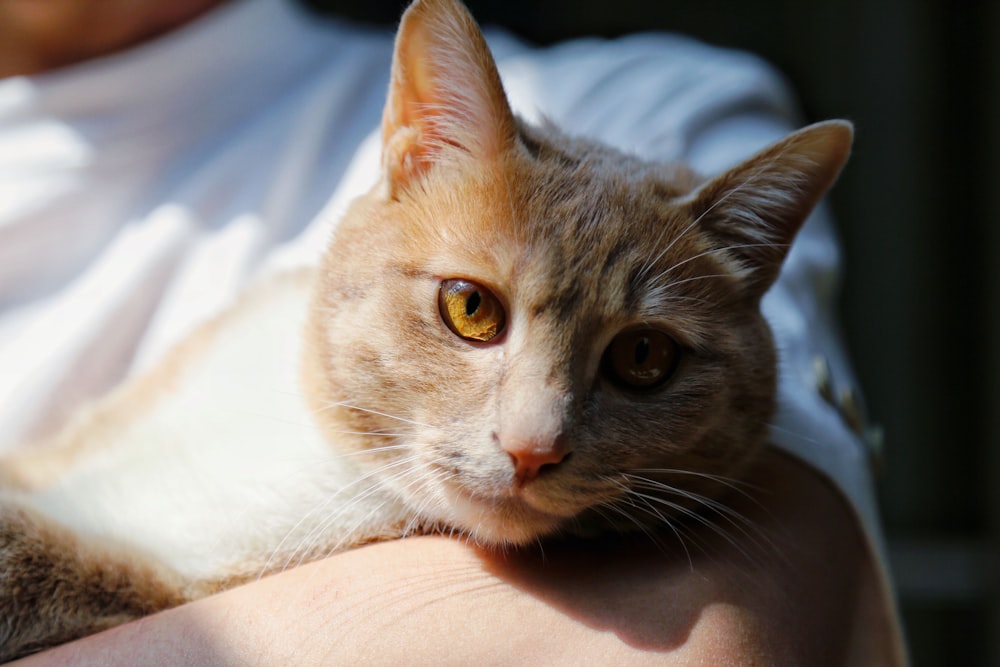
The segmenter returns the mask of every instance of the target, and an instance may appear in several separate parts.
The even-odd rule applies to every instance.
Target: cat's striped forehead
[[[498,292],[519,317],[539,318],[573,324],[574,328],[619,326],[646,321],[683,320],[692,345],[710,334],[704,320],[704,302],[717,302],[718,281],[695,279],[700,275],[719,275],[718,263],[703,254],[707,247],[682,202],[694,186],[697,177],[681,165],[654,165],[596,144],[562,138],[553,144],[538,129],[523,133],[524,145],[507,163],[447,174],[448,187],[436,182],[424,192],[424,209],[416,213],[420,249],[413,248],[418,256],[430,253],[428,272],[442,277],[455,276],[479,280]]]
[[[718,261],[704,252],[708,247],[683,199],[696,186],[697,176],[681,165],[650,164],[599,145],[562,138],[557,145],[536,134],[523,134],[531,156],[531,166],[519,165],[520,179],[511,179],[520,190],[512,200],[519,203],[513,235],[524,244],[512,276],[523,284],[528,276],[539,275],[526,286],[532,300],[531,313],[548,313],[563,320],[586,312],[605,319],[644,320],[684,319],[695,324],[704,313],[704,302],[720,301],[716,293],[727,286]],[[700,327],[694,326],[691,335],[698,337]]]

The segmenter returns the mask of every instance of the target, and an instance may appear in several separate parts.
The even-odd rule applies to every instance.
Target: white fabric
[[[185,28],[133,50],[43,76],[0,80],[0,448],[13,446],[55,426],[75,406],[114,387],[123,377],[149,366],[193,326],[230,303],[249,279],[265,269],[312,261],[346,201],[373,181],[378,158],[375,133],[386,88],[392,35],[315,19],[281,0],[248,0],[224,6]],[[592,135],[652,159],[685,158],[705,173],[717,172],[796,127],[792,102],[781,81],[759,61],[676,37],[645,35],[612,42],[584,40],[536,52],[499,33],[492,40],[513,105],[529,118],[545,114],[573,133]],[[835,379],[842,387],[852,380],[829,312],[839,259],[826,212],[812,217],[793,249],[780,282],[764,301],[782,353],[780,408],[773,434],[776,443],[825,472],[854,504],[879,554],[881,544],[864,447],[815,391],[812,362],[817,353],[829,358]]]

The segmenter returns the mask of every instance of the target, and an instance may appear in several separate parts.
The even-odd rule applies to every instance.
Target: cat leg
[[[94,544],[33,512],[10,502],[0,501],[0,663],[93,633],[187,601],[178,582],[171,582],[171,576],[141,556],[120,547],[113,549]]]

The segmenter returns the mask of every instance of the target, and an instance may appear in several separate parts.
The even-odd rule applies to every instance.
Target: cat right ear
[[[516,140],[516,126],[494,60],[478,27],[466,8],[456,0],[416,0],[404,13],[396,39],[388,96],[382,119],[383,167],[390,196],[394,196],[404,187],[434,165],[463,155],[486,161],[496,158]]]
[[[852,125],[845,121],[827,121],[809,126],[790,135],[699,187],[691,197],[689,213],[699,221],[699,227],[715,239],[718,246],[716,257],[732,267],[732,273],[741,278],[750,294],[759,298],[776,279],[791,243],[802,224],[838,176],[849,155],[853,134]]]

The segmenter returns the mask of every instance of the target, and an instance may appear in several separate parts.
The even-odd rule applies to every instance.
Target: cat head
[[[457,528],[486,543],[523,543],[553,531],[644,527],[685,511],[740,472],[763,442],[774,405],[776,362],[773,341],[758,307],[802,222],[835,179],[848,155],[852,129],[844,122],[826,122],[800,130],[715,178],[703,179],[682,165],[649,163],[591,141],[566,137],[553,127],[528,127],[509,108],[494,61],[473,19],[456,0],[417,0],[405,14],[399,31],[384,119],[382,179],[377,187],[354,203],[340,224],[324,260],[310,330],[311,393],[320,420],[340,449],[358,450],[382,483],[430,523]]]

